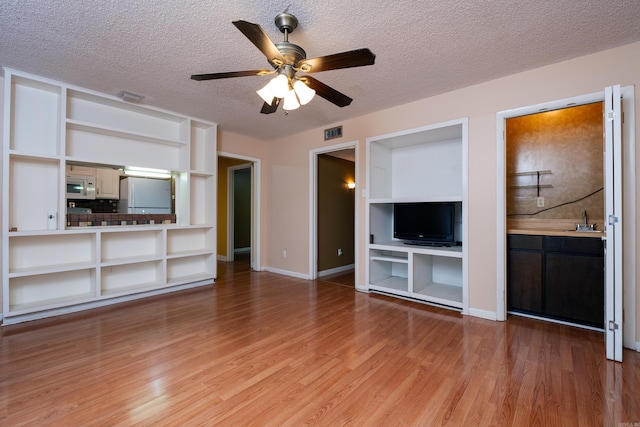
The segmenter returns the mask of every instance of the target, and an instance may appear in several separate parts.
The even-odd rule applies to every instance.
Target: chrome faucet
[[[588,225],[588,215],[586,210],[585,210],[582,215],[583,219],[583,224],[576,223],[576,231],[595,231],[595,224]]]

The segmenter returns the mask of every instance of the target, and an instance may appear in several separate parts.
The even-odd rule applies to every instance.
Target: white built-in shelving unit
[[[379,136],[367,138],[367,188],[368,232],[371,240],[367,246],[366,290],[383,293],[459,309],[464,312],[468,311],[467,242],[467,118]],[[456,202],[456,240],[463,243],[459,246],[431,247],[407,245],[393,237],[393,204],[409,202]]]
[[[216,173],[216,125],[167,111],[125,102],[118,98],[5,68],[2,174],[2,278],[4,323],[9,324],[189,287],[211,284],[216,275],[215,215]],[[177,224],[167,224],[70,228],[66,226],[66,173],[68,164],[83,165],[137,166],[172,171],[175,182],[175,200]],[[48,215],[56,214],[55,228],[51,226]],[[117,197],[117,193],[109,193],[105,197]]]

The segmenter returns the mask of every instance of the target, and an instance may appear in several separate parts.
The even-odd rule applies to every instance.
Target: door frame
[[[251,201],[251,258],[250,262],[252,271],[262,271],[260,254],[261,234],[260,230],[261,216],[260,202],[261,198],[261,159],[226,152],[218,151],[218,157],[224,157],[233,159],[246,161],[248,163],[239,166],[246,168],[249,164],[252,170]],[[230,238],[228,234],[232,228],[227,223],[227,256],[231,255],[233,258],[233,247],[229,253]],[[233,196],[232,192],[227,191],[227,210],[229,208],[230,200]],[[228,223],[233,220],[229,215],[229,209],[227,215]],[[233,166],[226,169],[231,169],[237,166]]]
[[[358,272],[358,246],[356,237],[358,228],[359,206],[357,195],[357,191],[359,187],[359,161],[358,163],[359,153],[357,140],[334,145],[310,150],[309,159],[310,164],[309,193],[310,194],[309,203],[309,275],[310,279],[314,280],[318,278],[317,252],[318,234],[318,220],[317,216],[318,196],[318,155],[325,154],[346,149],[355,149],[355,176],[356,190],[354,193],[354,245],[354,261],[355,271]]]
[[[634,90],[633,86],[624,86],[621,90],[625,120],[622,131],[623,167],[623,198],[624,204],[623,218],[627,218],[624,224],[626,238],[623,244],[623,282],[627,284],[624,288],[623,300],[625,317],[623,325],[623,346],[640,352],[640,345],[635,342],[636,328],[636,294],[635,284],[636,280],[636,233],[635,220],[636,216],[635,201],[636,188],[635,167],[635,127]],[[604,101],[605,94],[604,89],[598,92],[502,111],[496,114],[497,173],[496,256],[497,261],[496,282],[496,319],[504,322],[507,317],[506,292],[506,147],[505,121],[510,118],[585,104]]]

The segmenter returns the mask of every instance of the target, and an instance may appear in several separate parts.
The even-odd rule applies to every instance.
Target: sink
[[[565,230],[567,232],[575,232],[594,233],[603,233],[603,230],[597,230],[589,228],[581,228],[577,229],[573,229]]]

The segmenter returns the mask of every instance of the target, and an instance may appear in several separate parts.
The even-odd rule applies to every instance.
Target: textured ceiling
[[[144,103],[217,122],[223,130],[267,140],[299,132],[492,79],[640,40],[640,0],[424,0],[325,0],[321,1],[273,0],[198,1],[194,0],[117,0],[103,1],[71,0],[1,0],[0,5],[0,65],[51,78],[114,95],[123,90],[145,95]],[[259,24],[275,43],[283,39],[273,22],[275,16],[286,9],[300,20],[289,40],[305,49],[309,58],[366,47],[376,53],[376,65],[317,73],[313,77],[355,99],[350,106],[339,108],[318,96],[309,104],[285,115],[282,109],[271,115],[259,114],[262,103],[256,92],[270,77],[247,77],[199,82],[189,79],[191,74],[268,68],[266,58],[230,22],[240,19]]]

